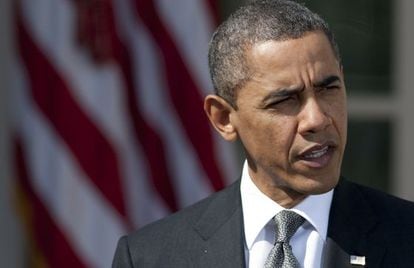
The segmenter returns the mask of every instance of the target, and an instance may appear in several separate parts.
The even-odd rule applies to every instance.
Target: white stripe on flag
[[[62,141],[52,130],[45,119],[37,109],[28,96],[26,78],[21,67],[16,66],[14,73],[16,77],[15,81],[19,81],[19,86],[15,88],[17,106],[21,108],[17,127],[22,136],[24,146],[27,152],[26,159],[28,170],[31,174],[33,188],[38,197],[49,211],[58,226],[65,235],[74,250],[85,262],[93,267],[109,267],[115,249],[116,243],[120,236],[126,233],[127,229],[124,225],[119,215],[83,174]]]
[[[143,110],[148,122],[152,124],[164,140],[167,147],[167,155],[173,176],[174,182],[179,200],[180,207],[186,206],[208,195],[212,190],[197,160],[192,147],[187,141],[178,121],[177,117],[168,97],[167,90],[163,77],[165,76],[160,58],[158,52],[149,35],[139,22],[135,20],[133,16],[126,16],[128,10],[133,10],[127,6],[124,6],[123,20],[129,20],[122,24],[128,31],[129,37],[134,48],[134,60],[137,72],[135,75],[139,89],[137,98],[138,104]],[[192,185],[190,192],[188,189],[188,185]]]
[[[212,85],[209,77],[208,62],[207,57],[209,40],[214,28],[214,23],[212,18],[210,9],[206,5],[206,0],[154,0],[157,4],[160,16],[174,41],[187,66],[187,68],[202,91],[201,94],[203,96],[212,92]]]

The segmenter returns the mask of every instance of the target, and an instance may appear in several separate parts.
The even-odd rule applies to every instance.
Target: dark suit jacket
[[[149,225],[128,236],[122,237],[119,242],[114,258],[113,267],[226,267],[245,267],[244,254],[244,235],[240,191],[240,180],[225,189],[187,208],[164,219]],[[341,179],[338,185],[335,189],[331,208],[328,231],[329,245],[325,252],[325,267],[350,267],[349,262],[350,255],[365,256],[367,267],[414,267],[414,204],[356,184]]]

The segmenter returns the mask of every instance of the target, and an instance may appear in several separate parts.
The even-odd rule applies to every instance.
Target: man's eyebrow
[[[323,87],[325,87],[337,81],[341,81],[340,77],[339,77],[335,75],[331,75],[324,78],[320,81],[315,82],[313,85],[313,86],[318,88]]]
[[[278,98],[291,96],[299,93],[304,90],[304,87],[296,87],[294,88],[280,88],[275,90],[271,92],[263,98],[262,102],[265,103],[270,100],[274,99],[278,99]],[[335,75],[329,75],[321,80],[314,83],[313,86],[316,87],[325,87],[337,81],[341,81],[340,77]]]
[[[264,103],[268,101],[268,100],[275,99],[283,97],[291,96],[303,91],[304,88],[302,87],[298,87],[296,88],[282,88],[275,90],[271,92],[263,98],[263,101]]]

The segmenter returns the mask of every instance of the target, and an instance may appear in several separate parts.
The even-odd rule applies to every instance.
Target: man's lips
[[[324,146],[318,149],[316,148],[313,148],[302,155],[302,158],[307,159],[313,159],[318,158],[322,156],[328,152],[329,148],[329,146]]]
[[[332,157],[333,153],[337,147],[335,143],[331,142],[325,142],[327,143],[314,145],[306,149],[298,155],[298,159],[304,161],[306,165],[311,166],[309,167],[320,168],[325,167],[329,162]]]

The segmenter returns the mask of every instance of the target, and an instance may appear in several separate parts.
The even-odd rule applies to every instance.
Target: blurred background
[[[155,0],[151,1],[129,0],[112,1],[108,0],[2,0],[0,6],[0,267],[109,267],[118,237],[192,203],[223,187],[238,178],[243,157],[239,146],[224,143],[210,128],[202,110],[202,97],[211,91],[206,56],[208,41],[215,26],[244,1],[231,0]],[[349,102],[349,138],[342,173],[353,180],[410,200],[414,200],[414,163],[411,155],[414,150],[414,91],[412,87],[414,64],[414,16],[414,2],[409,0],[302,0],[305,4],[327,20],[336,36],[343,59]]]

